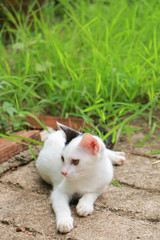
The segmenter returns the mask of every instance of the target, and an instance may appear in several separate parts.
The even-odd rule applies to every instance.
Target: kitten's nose
[[[61,174],[65,176],[67,175],[67,172],[65,172],[61,171]]]

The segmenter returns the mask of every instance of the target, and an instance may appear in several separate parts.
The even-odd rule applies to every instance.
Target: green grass
[[[15,24],[17,28],[13,29],[6,23],[1,31],[0,52],[0,98],[1,102],[0,111],[0,121],[5,125],[6,118],[10,116],[13,122],[18,115],[21,126],[23,123],[23,118],[26,112],[64,116],[73,115],[82,117],[88,122],[95,118],[95,122],[112,129],[112,131],[118,130],[118,136],[125,126],[134,118],[140,115],[148,120],[149,125],[153,131],[155,127],[159,127],[159,121],[154,114],[154,111],[159,111],[160,107],[159,97],[160,87],[160,79],[159,75],[160,69],[160,33],[159,29],[160,25],[160,5],[158,1],[140,0],[142,1],[117,0],[113,1],[109,0],[96,0],[92,1],[82,0],[73,1],[59,0],[60,4],[55,6],[52,1],[39,10],[41,16],[37,17],[36,12],[32,10],[34,4],[30,7],[29,12],[34,16],[28,25],[28,18],[21,17],[20,13],[16,12],[18,24],[11,13],[5,12],[9,19]],[[4,44],[3,37],[6,30],[9,31],[10,41],[7,45]],[[5,107],[6,103],[10,105],[10,112]],[[156,125],[152,124],[156,121]]]

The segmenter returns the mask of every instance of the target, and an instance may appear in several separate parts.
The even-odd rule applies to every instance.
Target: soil
[[[55,223],[55,216],[53,211],[49,202],[50,197],[51,187],[41,180],[35,167],[35,163],[29,151],[24,151],[0,165],[1,176],[0,179],[0,235],[2,240],[26,240],[30,239],[47,240],[134,240],[138,239],[143,240],[160,240],[160,163],[152,165],[156,158],[150,158],[147,153],[154,150],[160,149],[160,139],[156,139],[158,134],[156,133],[146,142],[144,147],[131,149],[134,146],[145,137],[148,130],[144,131],[132,133],[130,141],[123,135],[114,149],[127,152],[127,162],[122,166],[114,166],[114,179],[121,184],[121,188],[111,184],[108,189],[95,203],[95,210],[93,214],[87,217],[80,217],[76,214],[75,205],[71,205],[72,213],[74,220],[74,228],[69,234],[63,234],[57,233]],[[142,122],[137,126],[137,122],[133,122],[134,127],[144,126],[146,122]]]

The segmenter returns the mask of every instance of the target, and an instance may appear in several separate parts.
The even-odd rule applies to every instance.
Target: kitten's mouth
[[[74,176],[66,175],[65,178],[67,178],[69,180],[74,180],[76,178]]]

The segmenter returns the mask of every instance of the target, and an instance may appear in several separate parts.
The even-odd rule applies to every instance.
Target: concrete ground
[[[160,163],[153,165],[151,163],[157,160],[148,157],[147,153],[152,150],[160,149],[160,139],[156,139],[158,132],[147,142],[145,147],[131,149],[131,145],[135,146],[145,136],[147,132],[134,132],[131,137],[131,142],[126,137],[122,136],[114,150],[122,150],[127,152],[127,160],[124,166],[115,166],[114,169],[115,172],[114,179],[121,184],[121,188],[111,184],[108,189],[95,203],[95,211],[91,216],[85,217],[79,217],[76,213],[74,204],[71,207],[74,220],[74,228],[69,234],[63,234],[57,233],[55,223],[55,216],[53,211],[49,202],[51,187],[41,180],[35,168],[35,162],[28,151],[23,152],[6,162],[0,165],[1,176],[0,179],[0,239],[5,240],[29,240],[27,239],[49,240],[134,240],[138,239],[143,240],[160,240]],[[134,127],[137,125],[134,122]]]

